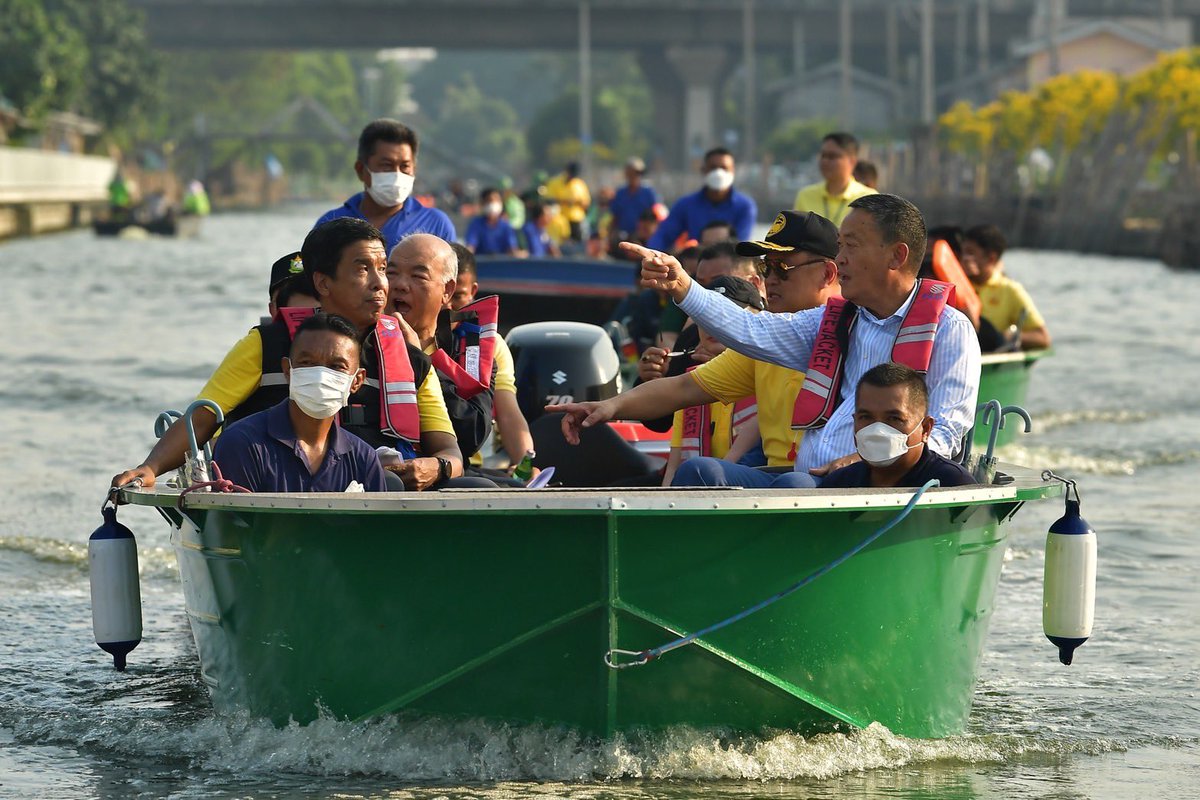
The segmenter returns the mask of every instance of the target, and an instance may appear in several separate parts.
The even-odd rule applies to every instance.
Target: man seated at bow
[[[319,225],[308,234],[301,249],[304,276],[310,279],[322,310],[345,318],[358,330],[366,378],[338,416],[342,426],[375,447],[386,446],[399,450],[405,460],[397,472],[401,480],[389,488],[421,490],[462,474],[462,459],[429,358],[406,344],[400,320],[382,313],[387,300],[386,259],[381,233],[362,219],[343,217]],[[289,396],[281,365],[290,350],[292,335],[301,322],[300,315],[288,315],[251,329],[227,354],[199,395],[218,404],[228,424],[277,404]],[[189,445],[185,422],[179,419],[161,438],[141,465],[113,477],[113,486],[140,479],[143,486],[152,486],[157,476],[182,464]],[[201,447],[213,437],[217,427],[216,415],[202,407],[191,415],[196,438]]]
[[[719,295],[699,287],[670,255],[627,243],[622,246],[642,257],[642,283],[664,290],[696,322],[729,347],[748,356],[807,372],[793,411],[793,427],[806,430],[794,468],[820,476],[859,460],[853,441],[853,391],[862,375],[875,365],[893,360],[925,373],[930,392],[929,413],[935,420],[928,446],[944,456],[953,457],[973,422],[980,374],[980,351],[974,330],[967,318],[947,304],[953,285],[916,278],[926,244],[926,229],[920,212],[908,200],[881,193],[857,198],[840,228],[837,264],[843,298],[831,298],[823,308],[787,314],[748,315]]]
[[[860,380],[855,395],[854,426],[856,451],[862,460],[829,473],[820,483],[821,488],[920,487],[931,479],[937,479],[942,487],[968,485],[976,482],[968,470],[926,446],[935,421],[928,414],[928,391],[924,380],[918,372],[904,365],[889,362],[870,368]]]
[[[357,331],[346,319],[318,312],[304,321],[297,330],[281,369],[289,387],[289,399],[234,423],[218,440],[213,456],[224,478],[253,492],[341,492],[360,485],[364,491],[386,491],[385,475],[375,450],[360,438],[335,424],[335,418],[348,401],[350,394],[360,388],[366,376],[360,366],[361,350]]]

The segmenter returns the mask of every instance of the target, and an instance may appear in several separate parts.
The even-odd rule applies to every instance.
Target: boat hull
[[[880,722],[900,735],[938,738],[964,729],[1005,549],[1004,522],[1022,500],[1055,492],[1055,485],[1032,488],[931,492],[904,522],[858,555],[812,584],[748,618],[639,668],[613,671],[601,659],[608,647],[642,651],[725,618],[786,587],[842,554],[892,517],[909,497],[903,493],[860,494],[852,501],[774,492],[542,492],[515,508],[512,492],[462,492],[412,500],[348,500],[344,495],[198,497],[174,533],[185,599],[206,682],[217,708],[305,724],[322,714],[351,720],[400,711],[562,724],[596,735],[681,724],[751,730],[783,728],[808,732]]]
[[[999,400],[1002,407],[1025,404],[1032,367],[1039,360],[1050,354],[1049,350],[996,354],[985,354],[982,358],[978,401],[981,405],[993,399]],[[1002,446],[1013,441],[1023,428],[1023,423],[1017,416],[1011,416],[1004,428],[997,433],[996,446]],[[973,442],[974,449],[981,450],[987,447],[991,430],[983,424],[983,411],[976,414]]]
[[[506,256],[480,256],[477,260],[477,274],[480,294],[496,294],[500,296],[502,312],[500,323],[504,331],[522,324],[545,321],[549,318],[601,325],[608,320],[623,298],[636,290],[637,265],[631,262],[587,259],[517,258]]]

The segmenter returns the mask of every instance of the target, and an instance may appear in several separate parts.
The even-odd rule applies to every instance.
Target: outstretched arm
[[[562,430],[567,441],[572,444],[578,444],[581,429],[595,426],[613,419],[653,419],[692,405],[712,402],[716,399],[686,374],[645,383],[606,401],[547,405],[546,412],[563,412]]]
[[[675,257],[625,241],[621,248],[642,258],[641,285],[665,291],[694,322],[727,347],[755,359],[802,371],[806,369],[822,314],[817,308],[789,315],[766,312],[748,314],[736,304],[720,295],[696,286]]]

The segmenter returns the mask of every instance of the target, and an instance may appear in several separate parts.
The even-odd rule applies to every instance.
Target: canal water
[[[1037,428],[1001,455],[1079,478],[1085,515],[1099,532],[1100,562],[1096,631],[1069,668],[1061,666],[1039,629],[1044,530],[1062,511],[1057,501],[1024,508],[1014,523],[970,724],[966,734],[939,741],[909,740],[877,727],[848,735],[800,736],[786,731],[754,737],[683,729],[597,741],[542,727],[380,720],[359,724],[331,721],[280,730],[258,720],[214,714],[201,683],[166,526],[150,509],[122,508],[121,518],[139,536],[145,636],[123,675],[91,641],[86,549],[110,476],[144,456],[158,410],[186,405],[229,346],[265,311],[269,263],[298,245],[320,209],[298,208],[278,212],[213,217],[198,240],[100,241],[85,231],[0,245],[4,307],[0,327],[0,656],[0,798],[139,797],[511,798],[528,796],[590,798],[1103,798],[1200,796],[1200,541],[1196,528],[1200,446],[1200,274],[1171,272],[1158,263],[1056,253],[1014,252],[1008,270],[1032,291],[1054,334],[1056,355],[1038,364],[1028,404]]]

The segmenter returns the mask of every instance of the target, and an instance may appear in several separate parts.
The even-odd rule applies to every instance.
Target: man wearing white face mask
[[[426,208],[412,196],[417,159],[418,141],[416,133],[398,121],[380,118],[368,124],[360,134],[355,171],[365,190],[349,198],[343,206],[326,212],[314,226],[339,217],[357,217],[367,221],[382,232],[388,252],[405,236],[412,233],[430,233],[450,242],[456,241],[456,232],[448,216],[437,208]]]
[[[289,399],[234,423],[218,440],[213,457],[227,480],[255,492],[343,492],[355,482],[368,491],[386,491],[384,473],[374,449],[360,438],[333,423],[337,415],[365,379],[365,371],[360,368],[360,346],[356,329],[345,318],[319,313],[305,320],[296,331],[288,358],[283,359],[283,371],[289,382]]]
[[[966,485],[977,482],[965,468],[925,446],[934,425],[934,419],[928,415],[928,391],[923,377],[910,367],[887,361],[868,370],[859,381],[856,389],[854,423],[856,449],[862,460],[832,472],[820,484],[820,488],[919,487],[932,478],[938,479],[942,487]]]
[[[705,227],[716,221],[729,223],[737,240],[749,240],[757,215],[756,203],[752,198],[734,189],[735,165],[733,155],[725,148],[714,148],[705,154],[701,172],[704,177],[704,188],[681,198],[674,203],[667,218],[658,228],[646,246],[652,249],[673,252],[677,241],[685,232],[689,239],[699,240]]]
[[[500,190],[488,187],[484,189],[480,195],[482,213],[470,222],[464,240],[465,245],[474,253],[480,255],[513,254],[519,249],[516,233],[507,219],[503,217],[504,209]]]

